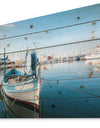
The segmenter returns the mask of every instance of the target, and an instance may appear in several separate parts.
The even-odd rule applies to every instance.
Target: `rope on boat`
[[[93,79],[100,78],[100,76],[98,77],[90,77],[92,78],[86,77],[76,78],[72,78],[66,79],[68,78],[64,79],[59,79],[59,81],[63,81],[74,80],[80,80],[89,79]],[[56,80],[51,80],[54,81],[58,81]]]
[[[61,100],[74,99],[85,99],[83,98],[87,99],[86,98],[92,99],[90,98],[100,98],[100,97],[74,97],[76,98],[72,97],[67,97],[69,98],[41,98],[40,101],[49,100]],[[5,103],[8,102],[10,101],[8,101],[4,100],[6,101],[1,101]],[[30,102],[32,99],[29,99]],[[36,102],[38,99],[35,99]]]

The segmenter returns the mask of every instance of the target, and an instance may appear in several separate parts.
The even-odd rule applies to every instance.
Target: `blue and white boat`
[[[34,111],[36,115],[36,117],[38,117],[39,111],[39,89],[38,78],[36,76],[36,64],[37,62],[36,53],[34,52],[31,53],[31,61],[30,65],[29,64],[27,69],[27,63],[28,62],[30,62],[26,60],[29,58],[27,57],[28,55],[28,51],[27,51],[25,59],[26,61],[25,66],[25,68],[26,70],[23,72],[13,68],[7,72],[6,71],[5,60],[4,63],[4,71],[3,88],[4,92],[6,96],[16,101],[22,102],[29,105],[33,106]],[[5,59],[5,54],[4,57]],[[30,67],[30,70],[29,68]]]

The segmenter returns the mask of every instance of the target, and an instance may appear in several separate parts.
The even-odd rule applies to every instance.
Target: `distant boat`
[[[6,65],[14,64],[15,62],[14,61],[10,61],[10,59],[8,59],[8,54],[6,58],[5,56],[5,61]],[[4,63],[4,58],[0,58],[0,65],[3,65]]]
[[[80,57],[79,56],[75,56],[74,58],[73,56],[73,60],[80,60]]]
[[[95,59],[100,58],[100,51],[99,53],[91,54],[86,55],[85,57],[87,60],[90,59]]]
[[[4,71],[3,88],[5,95],[10,98],[16,101],[18,101],[24,103],[33,107],[34,108],[34,112],[36,116],[37,117],[38,117],[39,111],[39,93],[38,80],[36,76],[36,62],[37,58],[36,57],[36,53],[34,52],[32,53],[31,54],[31,61],[30,70],[28,66],[28,73],[27,70],[27,66],[25,67],[26,69],[26,71],[24,72],[14,69],[14,68],[10,70],[6,73],[5,69]],[[31,73],[29,73],[28,75],[29,69]],[[4,66],[5,68],[5,63],[4,62]],[[27,59],[27,57],[25,58]],[[25,61],[27,62],[27,60]]]
[[[3,61],[4,63],[4,58],[0,58],[0,61]],[[6,56],[5,60],[8,60],[8,54],[7,57]]]

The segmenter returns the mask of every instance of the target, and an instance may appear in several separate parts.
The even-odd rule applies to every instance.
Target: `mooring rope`
[[[100,98],[100,96],[96,95],[92,93],[85,92],[80,90],[69,87],[62,84],[57,83],[53,81],[43,78],[41,78],[47,81],[57,85],[60,86],[61,86],[68,89],[78,92],[85,94],[86,94]]]

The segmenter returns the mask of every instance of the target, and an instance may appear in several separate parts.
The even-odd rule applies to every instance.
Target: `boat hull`
[[[17,99],[16,98],[15,103],[14,100],[14,98],[7,96],[6,93],[3,92],[3,96],[2,97],[4,98],[2,98],[6,112],[5,114],[5,118],[6,116],[16,118],[33,118],[37,117],[38,119],[39,115],[39,110],[37,105],[33,103],[31,105],[30,103],[25,101],[21,101]],[[34,110],[34,104],[36,107],[36,113]],[[14,103],[13,106],[11,107],[9,107],[13,104],[11,103]]]
[[[32,81],[28,81],[25,83],[16,84],[10,85],[11,84],[7,85],[4,85],[3,88],[4,92],[6,96],[13,100],[14,104],[16,102],[18,102],[28,105],[32,107],[34,112],[36,116],[37,117],[38,117],[39,111],[39,94],[38,81],[36,80],[30,80]]]

